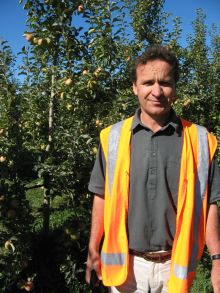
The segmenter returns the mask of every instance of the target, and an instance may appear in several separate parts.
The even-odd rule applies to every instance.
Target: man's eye
[[[163,86],[168,86],[166,87],[171,86],[172,86],[171,82],[166,81],[162,81],[159,83]]]

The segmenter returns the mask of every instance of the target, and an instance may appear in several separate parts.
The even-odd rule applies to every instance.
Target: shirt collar
[[[167,128],[169,125],[173,127],[176,131],[177,132],[178,132],[182,129],[182,125],[180,120],[173,109],[171,109],[171,110],[168,121],[167,122],[162,128],[163,129]],[[133,121],[132,120],[131,131],[135,130],[138,126],[140,127],[149,128],[141,122],[140,117],[141,110],[140,108],[136,110]]]

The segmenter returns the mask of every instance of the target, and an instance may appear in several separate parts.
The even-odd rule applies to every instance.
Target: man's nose
[[[155,82],[152,87],[152,95],[157,97],[161,95],[162,91],[162,89],[159,83],[157,82]]]

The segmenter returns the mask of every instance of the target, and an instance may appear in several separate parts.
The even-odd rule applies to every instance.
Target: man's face
[[[133,85],[133,91],[138,97],[141,109],[144,114],[158,119],[162,118],[169,113],[172,103],[175,99],[175,83],[172,71],[172,67],[166,62],[162,60],[158,59],[157,60],[149,61],[144,65],[139,65],[136,70],[137,78],[136,82]]]

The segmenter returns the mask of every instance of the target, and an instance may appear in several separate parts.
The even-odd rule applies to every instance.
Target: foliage
[[[205,24],[205,14],[200,8],[197,12],[196,18],[193,24],[194,34],[190,36],[188,40],[189,44],[185,50],[182,50],[183,56],[181,65],[182,77],[179,83],[178,90],[180,99],[177,101],[176,108],[179,113],[184,117],[208,128],[212,132],[216,134],[217,139],[219,139],[219,132],[220,116],[217,109],[220,107],[219,100],[219,87],[217,82],[219,71],[219,37],[216,33],[216,28],[212,35],[212,49],[207,44],[207,28]],[[219,152],[218,154],[218,160],[219,158]]]
[[[202,292],[207,293],[211,293],[213,292],[210,279],[211,263],[210,257],[207,251],[207,249],[205,249],[201,260],[197,268],[196,273],[196,277],[193,283],[191,291],[192,291],[192,293]]]
[[[18,125],[20,124],[20,97],[16,92],[16,83],[13,79],[12,69],[13,59],[8,43],[2,42],[0,50],[1,67],[0,68],[2,77],[1,81],[0,98],[2,106],[0,114],[1,119],[0,124],[0,189],[0,216],[1,214],[0,225],[1,232],[0,241],[0,253],[1,257],[0,266],[0,286],[3,291],[10,288],[20,275],[27,277],[31,277],[25,271],[31,256],[30,247],[30,234],[32,219],[29,204],[25,196],[25,182],[28,169],[31,164],[29,154],[27,150],[23,148],[22,141],[23,137]],[[32,174],[30,172],[28,176]]]
[[[173,49],[180,59],[181,75],[177,91],[176,111],[184,117],[206,126],[219,137],[220,132],[219,99],[219,40],[218,29],[213,26],[211,33],[211,49],[207,44],[207,28],[205,24],[205,14],[199,9],[193,25],[194,33],[189,37],[187,47],[183,48],[179,41],[181,34],[181,19],[177,17],[171,20],[171,15],[163,10],[164,1],[128,0],[118,1],[102,0],[86,1],[61,0],[20,0],[27,12],[28,31],[24,32],[28,44],[21,49],[22,62],[19,67],[19,81],[15,80],[13,70],[14,58],[6,41],[0,46],[0,99],[1,103],[0,116],[0,166],[1,178],[0,185],[1,235],[0,264],[1,268],[0,281],[3,292],[31,291],[39,293],[44,292],[90,292],[84,281],[84,270],[86,258],[92,196],[86,191],[91,170],[96,155],[100,129],[133,114],[138,104],[133,94],[129,77],[129,69],[133,58],[143,51],[146,45],[155,43],[164,44]],[[203,261],[199,273],[205,280],[209,274],[204,270]],[[167,25],[168,21],[173,21],[173,29],[169,30]],[[200,278],[194,288],[201,291]]]

